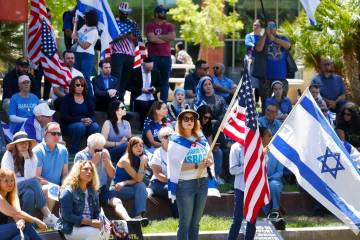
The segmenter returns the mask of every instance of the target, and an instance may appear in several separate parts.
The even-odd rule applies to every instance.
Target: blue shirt
[[[269,180],[276,180],[281,181],[282,175],[283,177],[283,172],[284,166],[269,152],[267,156],[268,157],[267,168],[267,175]]]
[[[270,123],[266,117],[267,116],[263,116],[258,119],[258,124],[259,122],[260,127],[264,127],[265,128],[270,129],[270,130],[273,136],[277,132],[281,125],[281,123],[280,121],[276,119],[271,123]]]
[[[319,74],[312,79],[312,83],[316,83],[316,84],[320,85],[320,95],[324,98],[328,100],[335,100],[340,96],[345,94],[345,88],[343,80],[340,76],[335,74],[331,74],[329,78],[326,78],[323,74]]]
[[[146,146],[151,147],[150,141],[147,139],[146,134],[148,130],[150,130],[152,134],[155,141],[160,142],[159,137],[158,139],[158,134],[162,126],[160,123],[155,122],[148,117],[147,117],[144,122],[144,128],[142,134],[142,138]]]
[[[107,180],[108,178],[104,163],[103,162],[101,159],[96,166],[97,171],[99,178],[100,183],[100,187],[101,187],[107,184]],[[88,150],[86,149],[85,149],[81,151],[77,152],[74,158],[74,163],[81,160],[92,160],[92,156]],[[103,151],[107,151],[105,148]]]
[[[274,96],[269,98],[268,99],[267,97],[265,106],[267,107],[269,105],[277,105],[281,114],[289,114],[292,108],[292,105],[290,99],[287,97],[282,98],[280,102],[278,102]]]
[[[65,146],[61,144],[57,144],[53,150],[50,150],[45,141],[43,141],[33,148],[33,152],[36,156],[38,160],[37,166],[42,168],[41,176],[48,181],[52,183],[60,185],[61,181],[62,172],[65,164],[68,164],[68,152]]]
[[[286,79],[287,71],[286,59],[287,55],[287,50],[279,45],[267,39],[265,47],[267,48],[267,67],[266,65],[267,73],[267,79],[270,80],[284,80]],[[289,40],[284,36],[276,36],[278,39],[289,42]]]
[[[117,165],[115,171],[114,182],[115,184],[120,182],[128,180],[132,180],[133,178],[127,173],[125,169],[118,166]],[[141,161],[139,157],[135,156],[134,155],[132,160],[133,164],[133,167],[135,171],[138,171],[140,165],[140,161]]]
[[[245,44],[248,55],[249,54],[251,53],[253,56],[253,52],[254,48],[259,40],[260,40],[261,36],[259,35],[255,35],[253,31],[252,33],[250,33],[246,34],[245,39]]]
[[[33,115],[33,110],[36,105],[38,105],[39,101],[38,97],[35,95],[31,93],[26,97],[21,96],[20,93],[16,93],[11,97],[9,107],[8,115],[14,115],[19,117],[28,118],[32,117]],[[15,123],[11,122],[10,125],[10,129],[12,133],[18,131],[21,127],[23,123]]]
[[[213,79],[213,83],[220,86],[230,90],[235,87],[234,81],[224,76],[223,79],[220,79],[216,76],[214,76]],[[227,93],[219,91],[216,90],[215,93],[216,94],[221,96],[225,98],[225,99],[229,97],[230,95],[230,93]]]

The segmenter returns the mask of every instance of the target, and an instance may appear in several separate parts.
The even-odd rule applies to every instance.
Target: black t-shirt
[[[184,90],[192,90],[194,93],[195,95],[196,91],[196,87],[200,79],[196,73],[190,73],[192,74],[188,74],[185,78],[184,85]]]
[[[358,127],[355,128],[353,127],[349,124],[344,122],[340,122],[336,127],[338,129],[340,129],[344,131],[345,133],[345,140],[355,147],[358,148],[360,147],[360,128]],[[360,124],[359,122],[357,125]]]

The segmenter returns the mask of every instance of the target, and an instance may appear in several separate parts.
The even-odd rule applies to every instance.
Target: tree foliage
[[[315,15],[317,22],[317,26],[311,26],[305,13],[303,11],[294,22],[286,22],[281,26],[283,30],[290,39],[293,44],[296,55],[296,57],[304,60],[304,65],[308,67],[313,67],[318,71],[321,58],[328,57],[334,60],[335,66],[335,71],[341,74],[345,77],[349,92],[354,100],[359,102],[360,98],[360,34],[360,0],[322,0],[317,10]]]
[[[56,31],[59,32],[62,30],[62,25],[63,23],[62,16],[64,12],[73,8],[76,6],[76,1],[74,0],[45,0],[46,6],[50,9],[52,17],[52,18],[51,22]]]
[[[0,42],[0,72],[5,72],[8,68],[8,63],[13,64],[18,57],[21,56],[22,52],[23,36],[23,25],[19,24],[12,24],[6,23],[8,24],[0,24],[0,37],[1,35]]]
[[[234,37],[239,37],[239,32],[243,27],[243,23],[238,19],[239,15],[237,12],[231,11],[228,15],[224,14],[224,10],[225,4],[223,0],[203,0],[202,5],[194,4],[192,0],[177,0],[175,8],[171,9],[169,13],[173,19],[181,24],[180,30],[181,38],[187,41],[193,42],[196,44],[202,44],[203,46],[214,47],[223,46],[222,36],[229,34],[233,34]],[[236,1],[232,0],[227,2],[230,6],[234,5]]]

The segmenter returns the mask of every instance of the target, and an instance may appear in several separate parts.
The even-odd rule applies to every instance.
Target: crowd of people
[[[0,182],[0,229],[6,229],[9,239],[18,235],[17,229],[21,229],[31,239],[40,239],[30,222],[35,223],[41,231],[49,227],[56,227],[69,239],[98,239],[101,225],[99,218],[102,205],[110,205],[118,217],[127,221],[146,222],[147,200],[151,195],[168,200],[169,192],[174,193],[169,204],[173,217],[179,218],[178,239],[198,239],[199,223],[205,207],[208,189],[208,167],[214,168],[214,176],[218,183],[234,183],[235,195],[234,216],[228,239],[238,239],[244,193],[243,161],[244,157],[244,148],[221,133],[210,156],[208,151],[237,87],[236,83],[225,75],[226,71],[224,63],[216,63],[213,67],[213,75],[209,75],[209,64],[201,58],[195,62],[195,69],[185,77],[184,88],[175,88],[173,100],[168,102],[169,82],[172,63],[192,64],[192,59],[186,52],[182,42],[176,44],[175,62],[171,56],[171,44],[175,37],[175,27],[166,20],[167,9],[160,5],[154,9],[154,20],[145,27],[148,55],[143,61],[140,68],[133,69],[135,46],[143,40],[136,22],[128,17],[132,10],[127,2],[119,4],[119,16],[116,21],[122,33],[113,41],[111,58],[99,61],[100,74],[92,78],[96,47],[99,37],[97,29],[98,16],[91,11],[86,14],[83,25],[76,32],[72,33],[74,10],[64,14],[64,31],[67,50],[62,54],[65,65],[71,70],[72,78],[68,89],[52,83],[51,105],[41,100],[39,84],[26,58],[17,59],[16,68],[5,75],[3,87],[3,106],[9,117],[12,138],[1,161]],[[247,34],[245,43],[247,51],[244,63],[250,74],[256,102],[261,98],[261,108],[258,119],[263,145],[268,144],[292,109],[292,103],[287,96],[288,89],[286,59],[291,44],[287,38],[278,34],[276,22],[269,21],[263,35],[260,20],[255,20],[252,33]],[[334,73],[332,59],[326,58],[321,61],[321,70],[311,83],[310,90],[319,107],[332,125],[348,151],[357,160],[360,148],[359,109],[357,105],[346,100],[346,90],[342,78]],[[267,172],[271,195],[271,203],[263,208],[265,215],[280,211],[280,196],[283,186],[283,175],[290,174],[271,154],[267,154]],[[139,114],[139,129],[134,129],[125,118],[129,108]],[[59,186],[59,219],[53,212],[56,201],[49,195],[53,185]],[[101,125],[96,120],[96,111],[108,112],[108,119]],[[253,239],[256,225],[248,223],[246,239]],[[264,75],[255,74],[257,62],[264,60]],[[125,106],[124,97],[126,89],[131,93],[130,106]],[[126,209],[122,202],[126,199],[133,199],[133,209]],[[43,221],[31,216],[35,208],[43,214]],[[176,143],[187,147],[187,151],[175,152]],[[176,186],[168,184],[170,178],[176,180]],[[86,138],[86,147],[81,150],[81,142]],[[172,161],[174,150],[179,161]],[[74,163],[70,163],[70,155],[74,157]],[[16,223],[8,223],[12,217]],[[75,40],[76,45],[71,44],[71,39]],[[140,130],[141,134],[133,134]]]

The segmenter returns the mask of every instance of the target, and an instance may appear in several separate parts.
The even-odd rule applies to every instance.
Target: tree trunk
[[[359,58],[360,56],[357,56],[356,51],[351,51],[347,53],[344,53],[343,60],[344,58],[344,64],[345,82],[347,90],[348,95],[348,99],[358,104],[360,104],[360,65]]]

